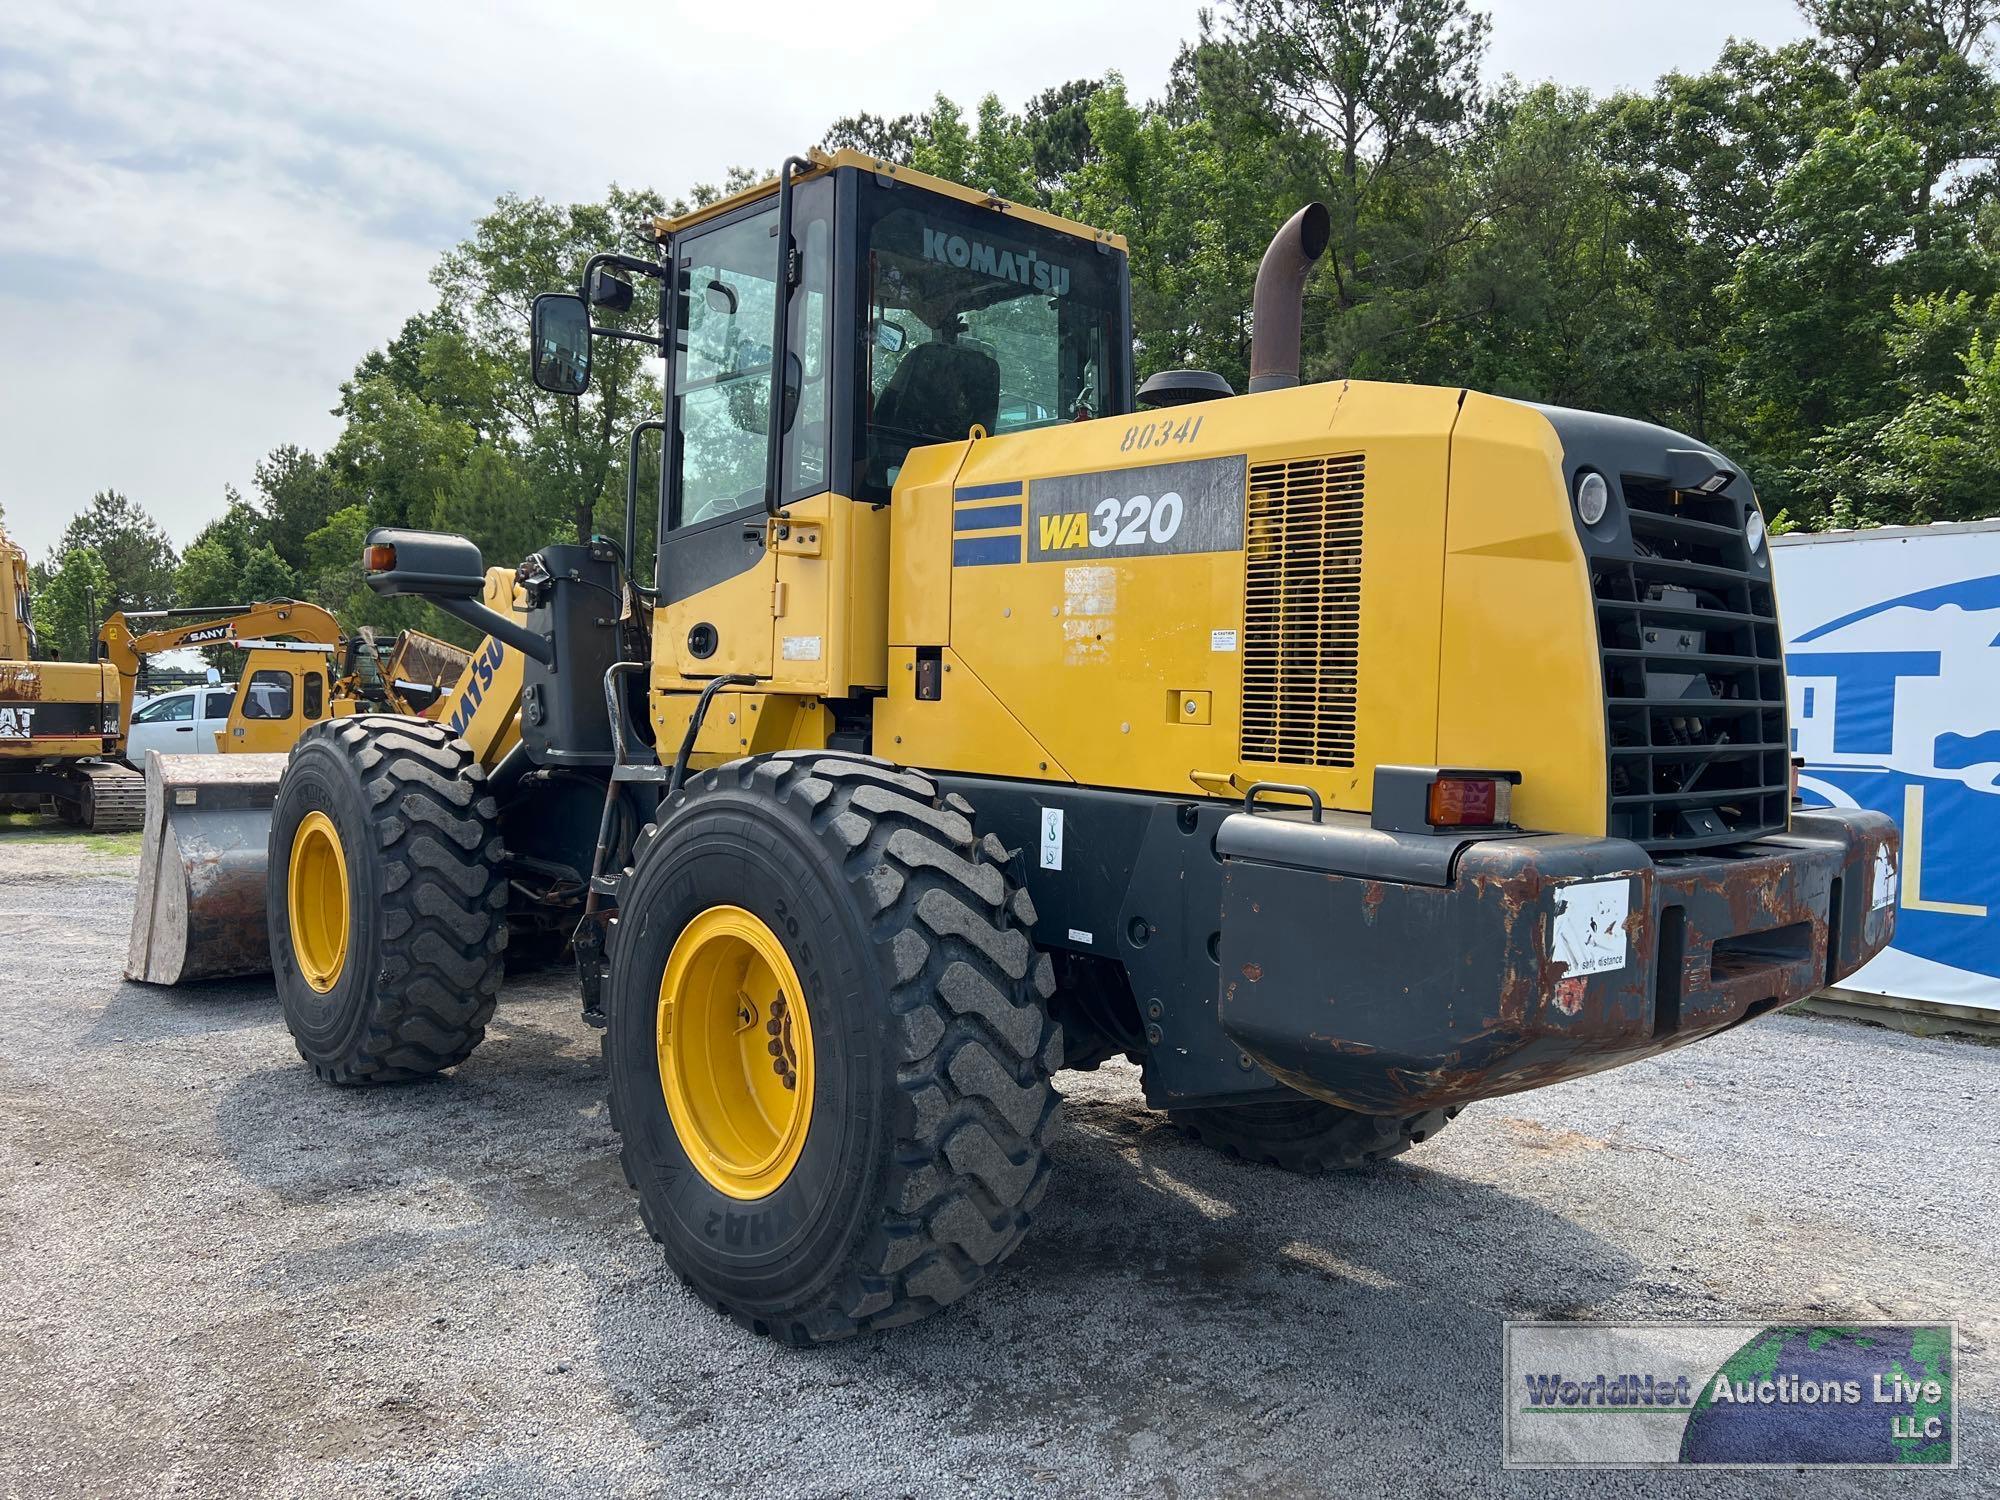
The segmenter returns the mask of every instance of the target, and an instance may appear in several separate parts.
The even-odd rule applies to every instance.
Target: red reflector
[[[364,550],[364,568],[371,572],[383,572],[395,570],[396,562],[396,549],[392,544],[369,544]]]
[[[1492,826],[1506,822],[1509,816],[1511,785],[1507,781],[1485,778],[1441,777],[1431,784],[1428,795],[1427,820],[1432,826]]]

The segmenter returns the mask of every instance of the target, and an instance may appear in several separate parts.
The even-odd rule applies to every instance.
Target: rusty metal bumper
[[[1624,840],[1518,834],[1480,838],[1382,833],[1363,819],[1245,812],[1225,820],[1215,843],[1225,867],[1217,1018],[1230,1038],[1275,1077],[1316,1097],[1370,1113],[1404,1113],[1516,1092],[1620,1065],[1694,1041],[1801,999],[1848,975],[1887,944],[1893,930],[1899,850],[1895,823],[1875,812],[1796,813],[1790,833],[1719,852],[1657,859]]]

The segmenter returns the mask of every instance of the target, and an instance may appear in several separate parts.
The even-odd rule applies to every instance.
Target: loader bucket
[[[144,831],[138,888],[125,973],[128,979],[160,985],[267,972],[271,969],[266,920],[267,846],[273,805],[287,756],[282,754],[163,755],[156,751],[147,753]]]

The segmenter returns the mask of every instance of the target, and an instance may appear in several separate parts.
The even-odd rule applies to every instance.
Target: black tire
[[[700,1297],[753,1331],[793,1344],[817,1343],[912,1321],[959,1299],[1020,1243],[1049,1177],[1043,1137],[1058,1102],[1048,1077],[1062,1058],[1061,1034],[1043,1007],[1053,979],[1028,934],[1035,917],[1028,896],[1005,877],[1007,854],[995,838],[974,835],[971,807],[921,775],[858,756],[817,750],[746,760],[700,775],[637,843],[612,947],[604,1051],[624,1170],[668,1262]],[[719,904],[744,907],[775,933],[797,971],[809,1011],[815,1058],[812,1117],[797,1164],[769,1194],[749,1201],[722,1194],[690,1162],[665,1103],[655,1036],[659,988],[672,945],[693,917]]]
[[[1405,1116],[1371,1116],[1301,1096],[1272,1102],[1168,1111],[1170,1120],[1188,1137],[1228,1155],[1305,1175],[1360,1168],[1395,1157],[1436,1134],[1460,1112],[1458,1106]]]
[[[439,724],[398,716],[368,715],[332,719],[310,727],[292,751],[276,796],[268,851],[267,916],[278,994],[299,1052],[323,1080],[343,1085],[401,1082],[433,1074],[463,1061],[482,1040],[502,981],[507,893],[496,804],[468,747]],[[347,957],[338,977],[322,995],[300,973],[288,917],[288,865],[298,826],[314,810],[329,816],[345,853],[350,898]]]

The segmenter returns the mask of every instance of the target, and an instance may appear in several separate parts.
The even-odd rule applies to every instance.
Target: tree
[[[280,444],[255,466],[255,484],[261,500],[258,533],[287,565],[295,569],[304,564],[305,537],[322,526],[348,501],[338,482],[335,468],[305,449],[292,444]]]
[[[242,568],[226,544],[217,536],[205,536],[191,545],[181,559],[175,582],[175,595],[186,607],[197,607],[241,602],[245,597],[241,586]]]
[[[1222,28],[1237,55],[1218,49],[1210,54],[1215,91],[1262,115],[1270,129],[1300,150],[1330,198],[1335,229],[1331,267],[1340,308],[1353,307],[1368,295],[1370,221],[1406,210],[1413,186],[1459,138],[1479,99],[1479,67],[1490,23],[1463,0],[1235,0]],[[1205,17],[1204,36],[1214,37]]]
[[[1047,206],[1063,186],[1095,156],[1095,145],[1088,119],[1089,102],[1104,85],[1102,80],[1083,79],[1044,90],[1030,101],[1025,111],[1022,128],[1027,140],[1036,202]]]
[[[73,519],[51,552],[51,562],[79,550],[90,550],[109,580],[108,592],[97,601],[102,612],[166,607],[172,603],[173,578],[178,559],[167,535],[144,509],[113,488],[96,493],[88,506]]]
[[[658,412],[659,388],[636,344],[600,339],[593,350],[592,391],[580,398],[549,395],[531,384],[524,352],[533,298],[542,291],[578,285],[588,256],[606,249],[653,257],[652,225],[665,206],[657,193],[625,191],[613,184],[604,203],[561,205],[508,195],[475,224],[473,236],[444,257],[431,278],[441,294],[442,325],[425,339],[421,372],[475,398],[475,411],[439,412],[446,421],[462,423],[473,442],[499,443],[519,455],[546,517],[566,519],[574,539],[587,542],[597,508],[609,495],[622,496],[623,441],[632,423]],[[642,332],[653,292],[643,287],[630,314],[598,314]]]
[[[247,558],[242,573],[241,589],[247,601],[256,602],[293,597],[296,587],[294,571],[279,555],[274,546],[267,543],[254,549]]]
[[[113,581],[101,558],[89,547],[75,547],[62,553],[59,561],[34,593],[31,608],[36,634],[43,648],[53,650],[60,660],[87,661],[94,655],[97,628],[112,610],[107,603],[113,596]]]

